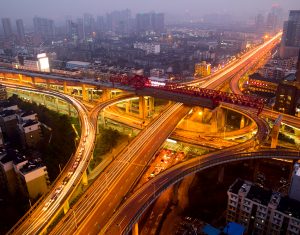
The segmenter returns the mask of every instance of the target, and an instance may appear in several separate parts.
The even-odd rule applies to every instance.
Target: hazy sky
[[[278,4],[284,8],[287,11],[291,9],[300,9],[300,0],[224,0],[0,0],[0,17],[10,17],[14,19],[19,18],[30,19],[34,16],[43,16],[51,18],[55,20],[64,20],[66,16],[79,16],[86,12],[96,15],[100,15],[114,10],[131,9],[133,14],[140,12],[146,12],[150,11],[163,12],[174,15],[176,14],[183,15],[201,16],[210,13],[225,13],[232,14],[236,16],[247,16],[254,15],[258,12],[264,13],[270,9],[273,4]]]

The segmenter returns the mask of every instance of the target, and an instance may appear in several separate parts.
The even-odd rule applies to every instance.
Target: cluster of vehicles
[[[72,165],[71,169],[68,171],[67,175],[63,180],[61,185],[59,185],[51,196],[51,199],[48,201],[46,203],[42,210],[45,211],[49,208],[49,207],[57,198],[67,184],[77,168],[82,158],[83,153],[85,148],[85,144],[87,135],[86,135],[83,140],[83,142],[81,146],[77,156],[76,156],[75,160]]]

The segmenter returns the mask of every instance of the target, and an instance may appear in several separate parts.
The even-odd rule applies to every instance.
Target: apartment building
[[[227,215],[227,222],[237,222],[243,225],[249,234],[266,235],[275,235],[279,234],[296,235],[300,235],[300,202],[286,196],[282,196],[280,193],[265,189],[256,185],[251,182],[239,179],[237,179],[230,187],[227,192],[228,196]]]

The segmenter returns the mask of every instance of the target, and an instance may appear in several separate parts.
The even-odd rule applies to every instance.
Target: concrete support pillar
[[[82,98],[84,101],[88,101],[89,100],[87,91],[86,86],[85,84],[82,84]]]
[[[223,165],[219,167],[218,182],[219,184],[223,183],[224,177],[225,166]]]
[[[139,99],[139,117],[143,119],[146,117],[146,111],[145,98],[142,96],[140,96]]]
[[[50,83],[49,79],[44,80],[46,81],[46,88],[49,89],[50,89]]]
[[[64,209],[64,214],[66,214],[69,210],[70,206],[69,205],[69,200],[66,200],[64,204],[63,211]]]
[[[154,97],[149,97],[149,105],[148,103],[149,109],[149,115],[151,115],[155,112]]]
[[[214,133],[218,132],[217,119],[217,111],[213,111],[211,121],[211,132],[215,132]]]
[[[100,121],[102,122],[103,126],[106,126],[105,120],[105,116],[104,111],[101,111],[100,114]],[[97,134],[99,134],[98,125],[97,126]]]
[[[71,106],[68,102],[67,106],[68,104],[68,113],[70,117],[72,116],[71,113],[72,115],[71,110]]]
[[[58,99],[59,98],[55,98],[55,104],[57,112],[59,112]]]
[[[243,115],[241,118],[240,125],[240,129],[244,128],[245,126],[245,118]]]
[[[130,112],[131,101],[129,99],[125,104],[126,115],[127,114]]]
[[[67,94],[67,82],[65,80],[63,83],[63,90],[64,94]]]
[[[22,74],[18,74],[20,84],[21,83],[23,82],[23,75]]]
[[[138,235],[139,234],[138,223],[135,223],[133,226],[132,231],[132,235]]]
[[[35,77],[31,77],[31,82],[34,86],[36,83]]]
[[[271,132],[271,148],[276,148],[278,143],[278,137],[281,123],[282,119],[282,115],[279,115],[277,119],[275,120],[274,125]]]
[[[279,131],[280,127],[276,125],[274,125],[272,129],[271,136],[271,148],[276,148],[278,143],[278,139]]]
[[[109,100],[111,97],[111,93],[109,89],[104,89],[102,92],[101,99],[104,101]]]
[[[87,173],[85,170],[82,177],[82,183],[84,186],[88,185],[88,180]]]
[[[211,128],[211,132],[218,132],[220,130],[225,128],[225,122],[226,118],[224,110],[221,108],[219,107],[212,111]]]

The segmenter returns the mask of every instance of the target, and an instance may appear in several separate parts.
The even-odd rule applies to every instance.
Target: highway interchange
[[[98,178],[95,182],[68,213],[62,219],[52,232],[52,234],[70,234],[75,232],[79,234],[97,234],[100,230],[103,234],[103,227],[112,215],[116,218],[120,213],[116,210],[120,204],[125,198],[132,185],[136,182],[136,178],[140,176],[155,152],[172,131],[176,125],[188,112],[190,108],[178,103],[168,107],[168,108],[163,114],[156,119],[140,133],[138,137],[126,148]],[[16,234],[36,234],[42,232],[49,224],[55,215],[57,215],[76,186],[80,183],[82,176],[88,165],[94,145],[96,124],[99,111],[105,107],[119,100],[111,100],[98,106],[89,116],[85,107],[75,99],[70,96],[59,93],[58,92],[35,90],[37,92],[47,92],[52,95],[60,96],[61,98],[66,99],[76,107],[80,117],[82,128],[82,134],[78,149],[61,176],[55,182],[50,192],[39,201],[34,207],[10,232]],[[199,85],[204,88],[215,88],[227,80],[240,70],[251,59],[259,57],[261,52],[268,46],[277,40],[282,35],[278,34],[268,42],[247,53],[227,67],[204,82],[197,81],[191,84],[185,85]],[[264,141],[269,131],[266,127],[265,123],[259,125],[260,121],[255,120],[258,126],[258,130],[256,138],[243,144],[245,148],[253,147],[256,142]],[[118,232],[124,231],[128,228],[118,223]],[[244,108],[241,112],[253,118]],[[236,105],[226,108],[239,109]],[[237,145],[238,149],[243,151],[243,146]],[[231,152],[232,148],[222,152]],[[109,225],[116,225],[115,220]],[[133,221],[128,218],[129,224]],[[112,227],[106,227],[108,230]],[[297,124],[295,120],[292,121]]]

